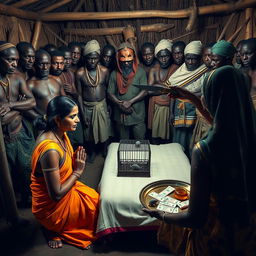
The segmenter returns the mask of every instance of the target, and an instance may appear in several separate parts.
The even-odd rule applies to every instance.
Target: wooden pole
[[[40,0],[22,0],[20,1],[16,2],[10,6],[18,8],[25,6],[26,6],[39,1]]]
[[[69,44],[59,36],[51,29],[46,25],[44,25],[44,29],[45,27],[49,32],[55,36],[55,38],[56,38],[65,45],[67,46]]]
[[[0,161],[1,165],[0,172],[0,188],[3,199],[4,207],[7,219],[11,221],[17,220],[19,217],[18,211],[16,203],[15,194],[13,188],[8,162],[6,154],[6,152],[3,134],[2,128],[1,117],[0,120]]]
[[[108,35],[121,34],[123,30],[126,27],[115,27],[114,28],[110,28],[90,29],[65,29],[62,31],[66,34],[70,34],[82,36],[95,36]],[[142,25],[141,28],[140,26],[141,32],[161,32],[174,28],[174,24],[166,24],[158,23],[160,24]]]
[[[181,10],[170,11],[154,10],[135,11],[107,12],[64,12],[41,14],[41,21],[57,21],[78,20],[104,20],[123,19],[146,18],[166,18],[173,19],[186,18],[190,16],[191,10],[189,9],[185,9]],[[199,7],[198,8],[198,15],[217,14],[217,13],[230,12],[241,9],[254,6],[256,5],[256,0],[244,0],[237,2],[233,3],[229,3]]]
[[[63,1],[59,1],[54,4],[51,5],[41,10],[40,12],[44,13],[49,12],[58,8],[65,5],[66,4],[72,1],[73,0],[61,0]]]
[[[20,23],[18,23],[18,28],[20,41],[26,41],[24,32],[22,28]]]
[[[42,26],[42,22],[40,21],[36,21],[34,29],[34,33],[32,41],[32,44],[35,49],[37,49],[38,41]]]
[[[253,36],[253,8],[247,8],[245,11],[245,17],[246,19],[250,18],[250,19],[247,24],[245,32],[245,39],[252,38]]]
[[[247,20],[241,25],[240,26],[227,41],[232,42],[234,41],[239,34],[243,28],[245,26],[246,26],[250,19],[250,18],[251,17],[247,18]]]
[[[36,20],[40,17],[39,16],[37,13],[29,11],[25,11],[11,6],[5,5],[0,3],[0,14],[2,14],[12,16],[19,18],[25,19]]]
[[[218,41],[222,40],[231,22],[236,14],[237,13],[233,13],[229,18],[222,31],[220,35],[217,40]]]

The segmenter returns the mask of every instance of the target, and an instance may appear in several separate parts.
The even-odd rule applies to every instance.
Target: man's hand
[[[130,109],[132,105],[133,104],[129,101],[123,101],[123,103],[122,104],[125,109]]]
[[[11,111],[10,103],[3,103],[2,105],[1,103],[0,109],[0,113],[1,117],[5,116],[7,113]]]
[[[171,98],[177,99],[175,98],[181,99],[185,99],[193,101],[193,100],[195,97],[195,95],[189,91],[181,87],[171,87],[171,92],[167,95]]]

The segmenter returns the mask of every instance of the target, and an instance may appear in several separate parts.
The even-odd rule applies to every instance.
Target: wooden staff
[[[188,32],[192,31],[193,27],[195,27],[195,26],[197,19],[198,9],[197,5],[196,0],[193,0],[193,8],[192,6],[191,12],[190,14],[188,23],[185,29]]]
[[[15,194],[13,188],[8,162],[6,154],[6,152],[3,134],[2,128],[1,117],[0,120],[0,161],[1,165],[0,172],[0,186],[1,192],[3,199],[4,208],[6,215],[7,219],[11,221],[17,220],[19,217],[18,211],[16,203]]]
[[[253,36],[253,8],[247,8],[245,11],[245,18],[248,19],[248,18],[250,19],[247,24],[245,32],[245,39],[252,38]]]
[[[115,27],[114,28],[110,28],[90,29],[65,29],[62,31],[66,34],[70,34],[82,36],[95,36],[108,35],[121,34],[123,30],[126,27]],[[141,32],[161,32],[174,28],[174,24],[167,24],[157,23],[159,24],[143,25],[141,27]]]
[[[227,41],[232,42],[234,41],[239,34],[243,28],[245,26],[246,26],[250,19],[250,17],[248,18],[247,19],[235,32]]]
[[[230,24],[232,20],[236,14],[237,13],[233,13],[229,18],[222,31],[220,36],[218,37],[217,41],[218,41],[222,40]]]
[[[63,12],[42,14],[40,18],[44,21],[56,21],[79,20],[106,20],[123,19],[146,18],[166,18],[173,19],[186,18],[190,16],[191,10],[189,9],[184,9],[182,10],[169,11],[155,10],[134,11],[132,12],[128,11],[112,12],[71,12],[73,13],[67,12]],[[199,7],[198,10],[198,15],[216,14],[218,13],[229,12],[254,6],[256,4],[256,0],[245,0],[243,1],[239,1],[235,3],[229,3]]]
[[[40,1],[38,0],[23,0],[16,2],[10,6],[18,8],[28,5],[29,5],[33,3]]]
[[[40,31],[41,33],[42,23],[41,21],[36,21],[35,25],[33,38],[32,40],[32,44],[35,49],[37,49],[38,42]]]
[[[67,46],[69,44],[59,36],[52,30],[46,25],[43,27],[46,28],[53,36],[54,34],[55,39],[56,38],[65,45]]]

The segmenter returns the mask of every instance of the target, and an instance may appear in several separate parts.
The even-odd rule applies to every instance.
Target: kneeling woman
[[[78,114],[78,108],[75,102],[67,97],[61,96],[57,96],[50,101],[47,108],[47,114],[45,120],[39,118],[36,123],[38,129],[45,131],[37,137],[36,145],[32,157],[32,173],[31,177],[32,203],[32,212],[36,218],[46,230],[49,241],[49,247],[56,248],[62,247],[62,241],[86,249],[95,239],[94,231],[95,231],[98,209],[99,195],[96,191],[76,180],[82,175],[85,166],[86,156],[84,148],[80,147],[74,152],[66,133],[68,131],[74,131],[79,121]]]

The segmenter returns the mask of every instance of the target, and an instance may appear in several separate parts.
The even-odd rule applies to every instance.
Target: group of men
[[[137,86],[160,84],[167,87],[174,86],[180,86],[201,97],[202,86],[205,78],[210,71],[224,65],[232,65],[234,54],[237,67],[251,79],[251,93],[254,104],[256,100],[256,38],[240,41],[236,48],[229,42],[223,40],[216,43],[203,46],[201,41],[193,41],[187,44],[181,41],[173,42],[164,38],[155,45],[148,42],[144,43],[138,52],[129,42],[122,43],[117,49],[110,45],[106,45],[101,52],[100,44],[96,40],[92,40],[84,44],[73,42],[66,46],[57,47],[53,45],[48,45],[36,51],[30,43],[20,42],[16,46],[8,42],[0,41],[0,112],[7,157],[15,186],[22,196],[20,201],[26,201],[29,195],[30,159],[36,136],[40,131],[34,129],[33,120],[45,116],[48,102],[57,95],[64,95],[70,97],[78,104],[80,112],[80,124],[75,132],[68,134],[74,147],[84,144],[89,156],[89,161],[93,161],[95,154],[96,146],[100,148],[105,156],[109,140],[131,139],[140,140],[147,138],[154,144],[173,142],[180,143],[189,158],[191,149],[195,143],[205,135],[210,126],[196,110],[195,106],[183,99],[170,100],[168,96],[158,91],[146,91]],[[15,185],[17,179],[19,183]]]

